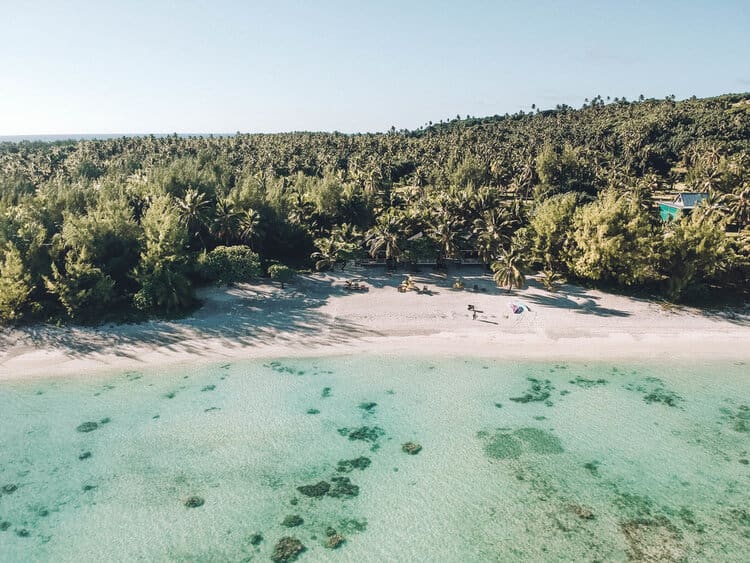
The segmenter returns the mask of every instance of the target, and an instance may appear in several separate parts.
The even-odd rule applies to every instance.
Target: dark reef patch
[[[600,462],[595,460],[595,461],[585,463],[583,466],[593,477],[599,477],[600,475],[598,469],[600,465]]]
[[[649,404],[658,403],[671,407],[678,407],[683,400],[681,396],[675,392],[667,388],[660,379],[653,377],[645,377],[642,383],[638,384],[634,383],[623,386],[626,390],[633,391],[643,394],[644,401]]]
[[[370,427],[368,426],[363,426],[355,429],[343,428],[338,429],[339,434],[343,436],[348,436],[349,440],[356,441],[363,441],[375,444],[381,437],[385,435],[385,431],[381,428],[377,426]]]
[[[569,383],[577,386],[583,388],[590,388],[605,385],[609,382],[606,380],[601,378],[596,380],[583,378],[578,375],[574,380],[570,380]]]
[[[339,534],[334,532],[334,533],[327,536],[325,543],[325,547],[329,549],[337,549],[344,544],[346,540],[343,536]]]
[[[283,563],[296,560],[299,555],[304,552],[306,548],[299,539],[293,537],[285,536],[280,539],[275,546],[271,559],[277,563]]]
[[[348,477],[338,476],[336,477],[332,477],[333,487],[327,492],[328,496],[335,498],[346,497],[351,498],[359,495],[359,486],[353,484]]]
[[[413,442],[407,442],[402,445],[402,451],[410,455],[416,455],[422,450],[422,446],[420,444]]]
[[[320,414],[320,410],[313,408],[311,408],[307,410],[306,413],[310,415],[315,415]]]
[[[83,433],[87,433],[98,429],[99,425],[98,423],[90,421],[83,423],[76,427],[76,431]]]
[[[0,490],[4,494],[10,494],[15,492],[18,488],[19,487],[15,484],[7,484],[2,486]]]
[[[371,462],[370,458],[362,456],[349,460],[341,460],[338,462],[336,470],[343,473],[349,473],[355,469],[360,470],[365,470],[370,466]]]
[[[484,431],[477,432],[477,436],[485,442],[484,449],[487,456],[493,459],[503,460],[508,459],[516,459],[526,453],[546,455],[558,454],[564,451],[560,441],[556,436],[544,430],[538,428],[524,427],[511,432],[509,428],[500,429],[491,435]]]
[[[664,516],[658,516],[654,518],[641,518],[627,521],[620,523],[620,529],[628,545],[627,555],[630,559],[640,561],[684,561],[687,554],[682,542],[682,532]]]
[[[580,518],[586,520],[591,520],[595,518],[593,512],[588,508],[584,506],[578,504],[574,504],[570,506],[571,512]]]
[[[750,433],[750,408],[746,405],[741,405],[734,411],[725,407],[719,410],[725,415],[727,420],[728,420],[733,431],[741,433]]]
[[[214,384],[210,384],[205,386],[201,389],[201,392],[207,392],[212,391],[216,389],[216,387]]]
[[[249,538],[249,543],[254,546],[258,546],[259,544],[263,542],[264,538],[262,534],[260,533],[253,533]]]
[[[321,397],[324,398],[328,398],[330,397],[332,392],[332,388],[330,387],[324,387],[321,393]]]
[[[300,493],[308,497],[317,498],[325,496],[331,488],[331,484],[326,481],[321,481],[313,485],[308,485],[298,486],[297,489]]]
[[[541,429],[526,427],[515,430],[514,435],[521,439],[530,450],[534,453],[546,455],[563,453],[564,450],[559,439],[552,434]]]
[[[304,519],[300,516],[295,514],[296,515],[287,515],[281,523],[283,526],[291,528],[292,527],[296,527],[300,526],[304,523]]]
[[[185,500],[184,505],[188,508],[197,508],[202,506],[205,504],[205,500],[201,497],[197,496],[190,496]]]
[[[506,433],[497,433],[489,439],[488,443],[484,447],[485,452],[490,458],[497,459],[516,459],[522,454],[523,448],[522,443],[511,435]]]
[[[347,533],[357,533],[366,531],[368,523],[366,519],[359,520],[355,519],[344,519],[339,522],[339,528],[343,530]]]
[[[531,384],[528,390],[522,396],[514,397],[510,397],[509,400],[519,403],[543,402],[548,406],[552,406],[552,403],[549,399],[552,392],[555,388],[549,380],[541,380],[529,377],[527,379]]]

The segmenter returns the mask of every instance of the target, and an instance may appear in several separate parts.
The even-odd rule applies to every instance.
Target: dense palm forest
[[[194,305],[194,288],[199,284],[230,283],[267,275],[284,282],[295,268],[335,269],[352,259],[379,259],[393,268],[428,262],[440,268],[468,256],[490,267],[499,285],[519,283],[523,271],[539,271],[550,288],[563,277],[588,284],[633,287],[677,301],[714,291],[744,292],[750,275],[750,95],[728,95],[710,99],[611,101],[595,97],[578,110],[563,105],[554,110],[432,123],[413,131],[392,131],[380,134],[299,133],[200,138],[150,137],[74,142],[0,144],[0,321],[7,323],[46,319],[82,322],[175,313]],[[676,190],[708,192],[708,198],[689,216],[663,224],[654,209],[654,200]]]

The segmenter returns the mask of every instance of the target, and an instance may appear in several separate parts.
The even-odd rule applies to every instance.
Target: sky
[[[0,0],[0,135],[270,132],[307,130],[357,132],[413,128],[459,115],[484,116],[568,104],[578,108],[588,96],[702,97],[750,90],[750,0],[507,1],[335,0],[293,1],[169,0]]]

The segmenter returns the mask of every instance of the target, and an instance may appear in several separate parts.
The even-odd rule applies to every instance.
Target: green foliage
[[[470,254],[487,264],[504,264],[509,253],[521,256],[531,265],[592,281],[629,285],[665,280],[664,290],[675,297],[704,282],[742,288],[750,278],[750,190],[750,114],[747,94],[678,102],[673,99],[606,103],[598,95],[577,111],[564,105],[552,111],[447,121],[414,130],[380,134],[298,133],[207,138],[151,137],[56,143],[0,143],[0,264],[5,264],[0,284],[5,322],[38,312],[40,318],[58,317],[62,308],[76,320],[88,320],[131,304],[151,314],[174,312],[193,303],[193,282],[212,277],[235,278],[231,257],[221,266],[207,266],[215,248],[248,245],[265,263],[280,262],[298,267],[333,268],[365,252],[393,267],[400,263],[441,262]],[[693,213],[716,226],[673,225],[663,233],[655,223],[653,200],[668,197],[662,190],[687,188],[709,192],[709,200]],[[709,267],[710,250],[724,247],[714,236],[724,224],[737,233],[717,272]]]
[[[114,297],[114,281],[99,268],[93,265],[90,261],[86,250],[79,252],[69,252],[66,257],[64,271],[53,262],[51,276],[43,276],[47,290],[57,298],[70,318],[77,321],[86,321],[97,320],[106,312]]]
[[[526,285],[526,280],[522,270],[523,266],[522,259],[515,250],[510,250],[502,253],[498,260],[491,264],[491,268],[494,273],[493,279],[498,287],[506,287],[509,292],[515,287],[520,289]]]
[[[608,189],[601,193],[595,201],[577,210],[574,216],[572,237],[573,245],[570,251],[567,263],[570,270],[577,276],[595,281],[602,281],[629,286],[657,280],[655,268],[656,233],[647,211],[627,197],[617,194],[614,190]]]
[[[129,287],[130,283],[129,273],[137,263],[141,249],[140,228],[133,219],[128,203],[121,200],[97,206],[84,215],[77,215],[65,212],[61,234],[64,247],[69,253],[85,256],[87,261],[106,276],[123,288]]]
[[[209,252],[200,255],[197,264],[199,275],[206,281],[226,284],[252,281],[260,275],[260,257],[248,247],[243,245],[229,246],[219,246]]]
[[[11,323],[19,321],[23,316],[27,308],[29,296],[33,289],[31,282],[31,277],[26,271],[20,252],[14,245],[10,244],[5,248],[0,266],[0,323]]]
[[[141,254],[139,263],[132,274],[141,287],[134,296],[133,301],[136,308],[148,313],[173,313],[191,305],[194,301],[193,290],[186,275],[187,267],[185,248],[187,241],[187,228],[168,196],[160,196],[154,200],[146,212],[141,223],[145,238],[145,251]]]
[[[345,223],[334,228],[328,237],[316,239],[314,244],[318,251],[312,253],[311,257],[315,262],[315,268],[319,271],[332,269],[337,265],[342,265],[342,269],[348,260],[355,258],[360,252],[362,241],[362,236],[358,229]]]
[[[561,151],[547,144],[536,158],[536,169],[540,182],[535,191],[535,199],[540,200],[553,195],[574,191],[594,194],[597,189],[593,169],[583,156],[580,148],[573,149],[567,142]]]
[[[295,275],[295,271],[288,266],[281,264],[273,264],[267,268],[269,276],[272,280],[280,283],[282,289],[284,289],[284,284],[289,282]]]
[[[571,244],[572,225],[575,212],[581,201],[580,194],[573,192],[553,196],[537,205],[531,215],[528,227],[528,242],[532,258],[535,263],[550,268],[559,268],[563,266],[562,258],[569,251]]]
[[[374,226],[366,233],[365,238],[369,251],[371,257],[376,258],[382,253],[387,261],[399,262],[401,258],[402,250],[406,237],[404,216],[394,209],[390,209],[378,217]]]
[[[546,290],[551,291],[555,291],[560,283],[564,280],[560,273],[550,268],[546,268],[541,272],[540,279]]]
[[[698,213],[678,220],[665,223],[663,230],[663,240],[661,245],[659,267],[667,281],[667,295],[670,299],[677,300],[694,284],[710,282],[733,262],[733,252],[723,224],[712,219],[701,217]]]

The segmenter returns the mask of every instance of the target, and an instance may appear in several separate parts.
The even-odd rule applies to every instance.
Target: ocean
[[[207,366],[4,382],[0,391],[0,561],[264,561],[297,555],[300,561],[505,561],[658,560],[747,561],[750,547],[750,381],[747,364],[673,364],[553,363],[365,356],[240,362]]]

